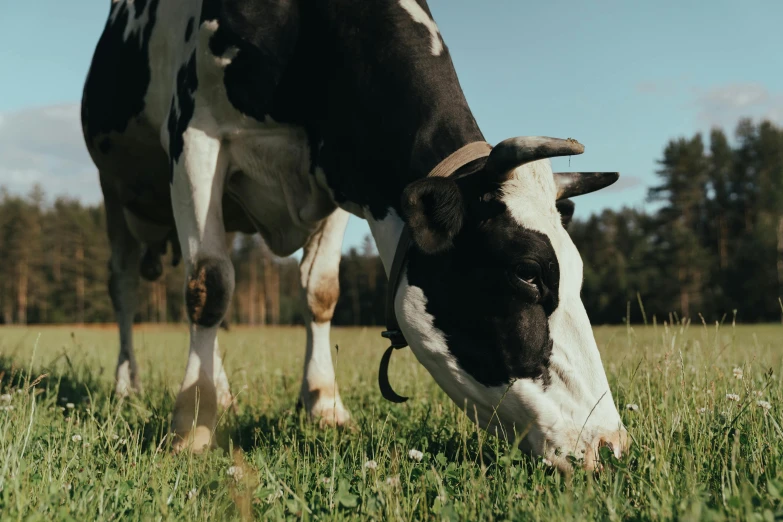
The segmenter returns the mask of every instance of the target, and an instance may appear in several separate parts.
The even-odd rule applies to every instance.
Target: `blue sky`
[[[783,2],[776,0],[748,2],[730,1],[568,1],[430,0],[430,6],[445,41],[449,46],[462,87],[487,140],[493,143],[514,135],[544,135],[576,138],[587,146],[585,155],[553,161],[557,170],[620,170],[622,177],[615,188],[577,199],[577,216],[625,205],[644,207],[647,187],[655,183],[655,163],[668,139],[720,126],[731,130],[741,116],[764,117],[783,124]],[[97,176],[81,142],[77,106],[87,68],[110,6],[108,0],[31,0],[0,5],[0,61],[5,76],[0,94],[0,183],[14,192],[26,192],[34,181],[43,184],[50,196],[66,194],[91,202],[101,199]],[[344,246],[358,245],[368,229],[361,220],[352,218]]]

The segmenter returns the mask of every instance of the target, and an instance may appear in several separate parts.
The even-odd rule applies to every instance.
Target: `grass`
[[[335,329],[332,342],[340,346],[335,362],[343,399],[356,419],[353,429],[317,429],[294,407],[301,375],[305,331],[296,328],[236,329],[219,335],[233,389],[240,394],[238,411],[223,417],[218,434],[221,448],[201,456],[169,454],[166,433],[176,390],[185,367],[188,340],[185,327],[141,327],[135,336],[145,391],[140,397],[119,402],[110,395],[118,341],[114,328],[0,328],[0,393],[0,458],[0,518],[11,520],[121,520],[344,519],[576,520],[591,519],[771,520],[783,518],[783,432],[781,426],[783,355],[783,327],[774,325],[709,327],[692,325],[622,328],[597,327],[595,331],[614,396],[634,441],[630,455],[597,475],[578,471],[572,477],[551,472],[544,464],[477,430],[438,388],[408,350],[396,352],[389,376],[396,391],[413,398],[401,407],[382,401],[376,383],[378,362],[385,346],[376,329]],[[424,453],[421,462],[409,458],[411,448]],[[760,399],[772,405],[769,412],[757,404]],[[742,379],[735,378],[734,368],[741,369]]]

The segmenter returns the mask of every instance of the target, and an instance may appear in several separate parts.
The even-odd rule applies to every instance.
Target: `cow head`
[[[617,173],[553,173],[548,158],[581,153],[584,149],[577,141],[535,137],[508,139],[494,148],[481,171],[459,178],[424,178],[409,185],[403,194],[402,213],[416,245],[409,251],[407,268],[396,295],[397,318],[416,356],[447,394],[481,427],[521,443],[522,447],[555,463],[561,469],[570,468],[568,454],[584,459],[585,467],[594,468],[599,447],[608,446],[618,458],[627,450],[628,440],[612,396],[580,294],[583,266],[579,253],[562,224],[571,217],[573,206],[566,198],[597,190],[616,181]]]

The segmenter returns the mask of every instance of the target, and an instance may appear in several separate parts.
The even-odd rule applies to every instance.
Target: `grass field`
[[[614,395],[634,442],[629,456],[606,467],[603,473],[562,475],[476,429],[439,389],[407,349],[395,354],[389,378],[397,391],[413,398],[403,406],[383,402],[376,385],[378,362],[385,346],[376,329],[335,329],[332,342],[340,346],[335,361],[342,397],[356,420],[352,429],[317,429],[294,408],[300,382],[305,332],[299,328],[235,329],[220,334],[231,386],[238,395],[238,411],[222,418],[218,436],[221,448],[200,456],[169,454],[166,433],[177,387],[184,370],[188,341],[185,327],[140,327],[135,336],[145,391],[140,397],[119,402],[110,395],[118,342],[114,328],[0,328],[0,518],[26,520],[112,520],[351,519],[570,520],[593,519],[770,520],[783,518],[783,432],[781,426],[783,355],[783,326],[596,327],[596,335]],[[408,456],[412,448],[424,453],[420,462]]]

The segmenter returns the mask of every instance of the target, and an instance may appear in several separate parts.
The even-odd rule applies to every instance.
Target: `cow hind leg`
[[[186,269],[185,300],[190,327],[190,348],[185,375],[175,405],[172,421],[172,430],[175,434],[174,451],[189,448],[194,451],[200,451],[215,444],[213,436],[219,408],[229,406],[232,400],[218,345],[217,332],[230,303],[234,288],[234,270],[227,251],[221,201],[226,171],[226,162],[218,140],[192,127],[183,134],[184,150],[173,166],[172,201],[178,234]]]
[[[132,335],[133,321],[136,310],[139,280],[140,243],[129,230],[121,205],[111,193],[104,193],[107,222],[107,228],[110,244],[109,277],[108,288],[119,329],[120,347],[116,371],[115,390],[116,394],[123,397],[141,389],[140,378],[134,352]]]
[[[319,420],[322,425],[342,425],[350,421],[350,414],[343,405],[335,378],[331,352],[330,335],[330,324],[339,294],[339,267],[343,238],[349,215],[341,209],[336,209],[321,225],[308,241],[304,248],[304,253],[300,267],[301,284],[306,303],[307,338],[303,380],[300,395],[300,404],[304,406],[310,418]]]

